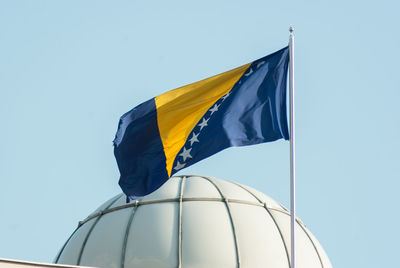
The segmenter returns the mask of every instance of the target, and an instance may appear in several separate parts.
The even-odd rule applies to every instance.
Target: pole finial
[[[294,30],[294,29],[291,25],[289,29],[290,34],[293,34]]]

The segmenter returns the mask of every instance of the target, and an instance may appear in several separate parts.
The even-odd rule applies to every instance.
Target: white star
[[[257,69],[258,68],[265,63],[265,61],[261,61],[263,62],[259,62],[257,65]]]
[[[249,71],[247,72],[249,73],[244,74],[246,77],[250,75],[253,71],[251,67]]]
[[[183,168],[185,168],[183,167],[187,164],[183,163],[181,165],[181,162],[180,164],[178,160],[177,163],[175,167],[174,168],[175,170],[179,170]]]
[[[201,132],[202,128],[208,125],[207,123],[209,119],[207,119],[203,118],[202,122],[197,126],[200,126],[200,130]]]
[[[199,142],[198,138],[197,138],[200,133],[199,133],[196,135],[194,131],[193,134],[189,141],[190,141],[190,146],[192,146],[194,142]]]
[[[232,92],[228,92],[225,96],[222,97],[223,102],[231,93]],[[238,82],[241,83],[241,82],[242,81]]]
[[[209,111],[211,112],[211,116],[214,112],[218,111],[219,105],[215,104]]]
[[[186,149],[187,148],[183,147],[183,152],[178,155],[183,157],[183,161],[186,161],[187,158],[192,158],[191,154],[190,156],[190,150],[191,152],[192,148]]]

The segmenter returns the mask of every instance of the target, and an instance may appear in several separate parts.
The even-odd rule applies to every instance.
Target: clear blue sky
[[[399,1],[226,1],[3,1],[0,5],[0,155],[0,257],[50,262],[79,222],[103,202],[120,192],[117,182],[119,175],[113,153],[112,141],[121,115],[138,104],[163,92],[236,67],[287,46],[289,25],[295,26],[297,158],[297,214],[322,244],[335,267],[399,267],[395,261],[399,248],[398,207],[400,131],[399,92]],[[254,187],[289,207],[289,143],[283,141],[254,146],[228,149],[185,170],[179,174],[203,174],[231,180]]]

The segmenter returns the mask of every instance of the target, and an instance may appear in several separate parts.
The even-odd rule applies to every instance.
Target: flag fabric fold
[[[147,101],[139,105],[121,117],[114,142],[114,153],[121,174],[119,184],[128,198],[133,198],[146,195],[156,190],[176,172],[216,153],[228,147],[242,146],[274,141],[282,138],[289,140],[286,111],[286,88],[289,57],[288,46],[276,52],[240,67],[195,83],[172,90]]]

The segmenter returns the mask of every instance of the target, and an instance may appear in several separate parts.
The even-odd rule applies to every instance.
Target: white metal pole
[[[290,34],[289,41],[289,53],[290,57],[289,74],[290,98],[290,190],[290,202],[291,224],[291,268],[296,268],[295,253],[295,225],[296,221],[295,206],[296,202],[295,201],[295,116],[294,85],[294,38],[293,34],[294,28],[290,26],[289,30]]]

